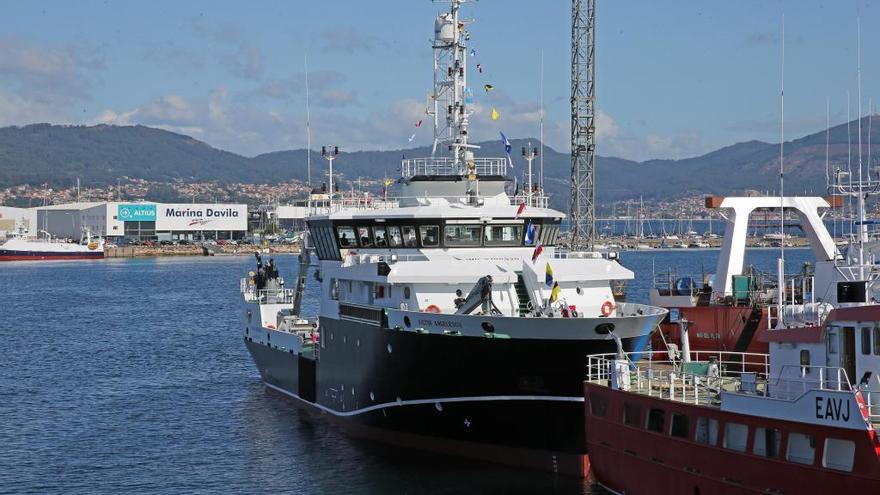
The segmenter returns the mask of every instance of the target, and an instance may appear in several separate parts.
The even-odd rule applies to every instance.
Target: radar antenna
[[[461,5],[471,0],[434,0],[450,4],[449,12],[439,14],[435,21],[434,38],[432,44],[434,55],[434,65],[433,110],[429,109],[428,113],[433,115],[434,133],[432,156],[436,156],[439,144],[449,143],[449,149],[452,153],[453,163],[460,173],[464,173],[466,160],[465,154],[468,148],[479,148],[468,144],[468,135],[469,117],[472,113],[467,107],[468,98],[466,98],[467,86],[467,42],[470,36],[465,27],[474,21],[461,18],[459,13]]]

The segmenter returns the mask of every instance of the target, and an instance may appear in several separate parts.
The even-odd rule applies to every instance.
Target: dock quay
[[[240,245],[234,246],[172,245],[168,246],[161,245],[157,246],[123,246],[105,248],[104,258],[156,257],[163,256],[225,256],[240,255],[251,256],[257,251],[284,254],[298,254],[301,246],[295,245],[272,245],[268,247],[263,247],[255,245]]]

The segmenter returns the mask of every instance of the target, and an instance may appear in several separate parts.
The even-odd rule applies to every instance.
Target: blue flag
[[[511,144],[503,132],[500,131],[501,141],[504,146],[505,152],[507,156],[509,165],[512,167],[513,166],[511,156],[510,154],[512,150],[512,146]]]
[[[526,231],[525,236],[525,245],[530,246],[534,244],[535,238],[535,227],[533,223],[529,220]]]

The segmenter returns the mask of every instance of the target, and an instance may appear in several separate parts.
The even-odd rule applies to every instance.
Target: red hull
[[[47,254],[43,255],[0,255],[0,261],[28,261],[51,260],[60,260],[103,259],[103,255],[99,256],[93,254],[71,255],[66,255]]]
[[[870,432],[768,419],[754,416],[723,412],[717,409],[680,403],[611,389],[587,383],[584,388],[588,404],[586,430],[593,474],[601,485],[615,492],[633,495],[665,493],[674,494],[790,494],[880,493],[880,445],[875,445],[875,432]],[[854,461],[851,473],[823,467],[824,438],[849,440],[855,443]],[[792,432],[812,435],[815,439],[815,452],[813,465],[799,464],[786,460],[785,447]],[[778,429],[783,434],[779,455],[769,457],[753,454],[755,431],[757,427]],[[724,426],[728,421],[749,426],[748,441],[743,452],[724,448]],[[697,417],[719,420],[718,436],[715,445],[694,441]],[[664,410],[665,418],[661,433],[645,429],[648,407]],[[690,425],[686,436],[677,437],[669,434],[672,412],[688,417]],[[640,416],[633,426],[624,424],[624,403],[639,406]],[[593,414],[590,401],[606,404],[604,416]]]
[[[767,309],[747,306],[727,306],[710,305],[682,308],[678,308],[680,317],[688,320],[688,334],[691,351],[726,351],[768,354],[768,344],[759,337],[767,330]],[[680,345],[680,328],[678,323],[663,322],[660,326],[667,342]],[[666,349],[660,336],[655,334],[652,340],[653,348],[657,350]]]

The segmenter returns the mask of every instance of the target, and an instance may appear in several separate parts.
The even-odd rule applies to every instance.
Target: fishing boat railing
[[[272,288],[256,289],[256,286],[251,283],[249,277],[245,277],[240,280],[240,291],[248,303],[271,304],[293,304],[295,298],[296,290],[289,288]]]
[[[812,390],[833,391],[855,391],[848,377],[845,369],[839,367],[817,366],[784,365],[778,375],[768,382],[768,387],[765,395],[769,397],[786,400],[795,400]]]
[[[685,361],[664,351],[613,353],[588,356],[587,380],[592,383],[602,384],[613,388],[658,398],[692,404],[718,407],[721,391],[762,393],[766,388],[766,379],[769,368],[769,356],[765,354],[751,353],[694,351],[690,353],[690,361]]]

